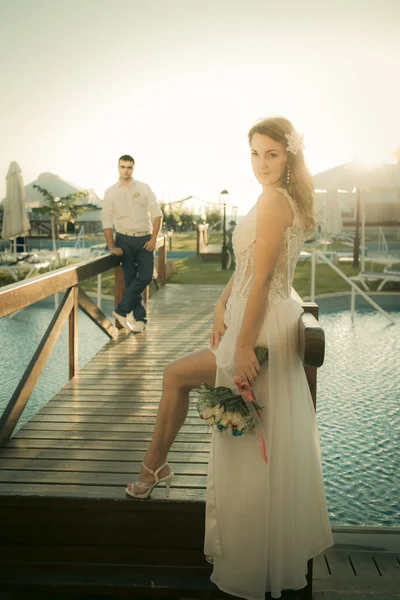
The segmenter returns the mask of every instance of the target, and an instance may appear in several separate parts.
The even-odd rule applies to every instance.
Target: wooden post
[[[79,306],[78,302],[79,288],[77,285],[72,288],[73,302],[73,306],[71,311],[69,315],[69,379],[71,379],[75,376],[78,371],[78,312]]]
[[[199,256],[200,252],[200,229],[201,225],[197,225],[196,245],[196,253],[197,257]]]
[[[97,304],[99,308],[100,309],[101,309],[102,301],[102,275],[100,272],[97,276]]]
[[[114,286],[115,302],[116,307],[122,299],[125,291],[125,283],[123,271],[122,266],[118,265],[115,269],[115,282]],[[122,329],[122,327],[118,321],[115,321],[115,325],[118,329]]]
[[[309,559],[307,563],[307,572],[306,577],[307,583],[306,587],[299,591],[299,600],[312,600],[313,596],[313,559]],[[316,410],[317,384],[317,367],[305,367],[305,371],[315,410]],[[318,305],[313,302],[302,305],[305,312],[310,313],[318,320],[319,310]]]
[[[167,256],[166,247],[166,238],[164,237],[164,241],[163,245],[159,247],[158,252],[158,264],[157,268],[160,285],[165,285],[166,281],[166,254]]]
[[[305,367],[305,371],[313,402],[315,410],[316,408],[317,386],[317,367]],[[317,304],[313,303],[309,303],[308,305],[303,305],[304,311],[311,313],[317,320],[319,313],[319,308]]]

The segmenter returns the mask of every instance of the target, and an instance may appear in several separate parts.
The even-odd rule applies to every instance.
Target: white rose
[[[238,429],[243,429],[245,426],[245,422],[242,416],[238,413],[236,413],[232,418],[232,424],[237,426]]]
[[[227,426],[229,425],[230,421],[228,414],[224,414],[221,419],[221,423],[222,425]]]

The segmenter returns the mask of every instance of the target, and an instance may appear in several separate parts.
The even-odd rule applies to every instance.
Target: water
[[[400,526],[398,499],[400,495],[399,469],[400,465],[399,434],[400,422],[400,386],[397,374],[400,370],[400,311],[391,312],[397,323],[391,327],[382,316],[374,312],[360,312],[352,323],[349,311],[321,314],[320,320],[326,334],[326,357],[324,365],[318,372],[318,389],[317,410],[322,450],[324,475],[331,522],[335,524]],[[0,338],[2,345],[0,368],[0,411],[3,411],[54,313],[54,304],[40,304],[24,310],[12,318],[0,319]],[[68,381],[68,329],[65,327],[31,397],[23,414],[22,425]],[[109,340],[85,315],[79,314],[79,365],[80,369]],[[111,304],[106,310],[108,315],[112,308]]]
[[[400,370],[400,312],[390,312],[397,325],[388,325],[386,319],[377,313],[367,311],[357,314],[353,323],[348,311],[320,315],[320,321],[326,334],[326,354],[325,363],[318,371],[317,413],[320,433],[327,498],[332,522],[354,525],[400,525],[400,481],[399,477],[400,457],[399,439],[400,423],[400,382],[398,374]]]
[[[2,413],[14,391],[54,314],[54,302],[42,303],[27,308],[13,316],[0,319],[0,339],[1,343],[0,366],[0,415]],[[20,419],[18,429],[25,423],[69,381],[68,340],[68,321],[67,321]],[[79,311],[78,316],[78,363],[80,369],[96,354],[109,339],[88,317]],[[106,315],[111,316],[111,307]]]

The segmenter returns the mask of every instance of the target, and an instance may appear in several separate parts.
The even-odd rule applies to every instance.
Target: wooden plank
[[[132,403],[124,403],[124,406],[118,405],[112,408],[109,402],[105,403],[93,402],[93,406],[87,404],[83,407],[78,401],[72,404],[62,403],[61,405],[52,401],[35,414],[38,415],[79,415],[83,416],[92,415],[95,410],[96,416],[109,415],[128,417],[128,416],[143,417],[155,417],[158,410],[157,404],[149,405],[145,403],[132,407]],[[188,410],[188,417],[200,419],[195,407]]]
[[[34,471],[88,473],[99,473],[104,474],[114,473],[123,474],[129,478],[136,476],[139,472],[143,456],[138,453],[136,457],[122,461],[116,460],[89,460],[88,458],[76,460],[77,459],[63,458],[59,459],[31,458],[27,459],[21,458],[14,458],[3,456],[0,465],[0,473],[3,472],[2,477],[7,479],[7,474],[3,471]],[[170,464],[176,476],[181,475],[207,475],[207,461],[200,462],[195,460],[185,461],[181,456],[175,454],[170,457]]]
[[[393,581],[397,581],[400,585],[400,551],[398,554],[378,552],[373,552],[373,558],[375,563],[383,579]]]
[[[101,383],[105,384],[108,383],[113,386],[115,382],[118,383],[119,381],[129,383],[134,382],[140,384],[146,384],[156,382],[161,385],[163,379],[162,374],[158,375],[156,373],[146,374],[139,372],[134,373],[130,372],[123,373],[123,371],[120,373],[113,370],[107,374],[107,372],[91,374],[83,374],[77,375],[74,379],[70,381],[70,384],[86,382],[91,384],[99,382],[99,377],[101,377]]]
[[[147,394],[156,392],[161,396],[162,384],[157,382],[145,384],[132,380],[133,381],[119,382],[111,384],[114,391],[128,392],[132,396],[137,391],[147,392]],[[96,392],[104,390],[104,385],[97,378],[97,381],[92,383],[75,381],[71,382],[71,384],[67,384],[64,389],[77,390],[81,391],[87,389]]]
[[[0,450],[0,456],[4,453],[14,450],[23,452],[28,449],[52,449],[56,452],[61,452],[66,449],[96,451],[129,452],[147,450],[148,445],[146,441],[138,441],[130,439],[127,442],[120,439],[112,441],[102,439],[88,440],[59,439],[55,449],[53,439],[38,439],[30,438],[26,439],[13,437],[8,443],[5,449]],[[197,442],[180,442],[179,440],[174,442],[169,453],[177,452],[182,453],[194,453],[201,452],[208,456],[209,445],[209,441]]]
[[[129,424],[138,425],[150,425],[154,428],[156,414],[138,415],[120,415],[114,416],[110,414],[100,415],[91,413],[82,415],[78,414],[49,414],[45,413],[37,414],[28,422],[31,424],[43,424],[47,423],[58,424],[68,424],[69,428],[73,424],[87,424],[94,425],[99,424],[108,425],[115,424],[124,426]],[[187,418],[185,422],[185,426],[198,426],[203,428],[208,426],[196,415],[194,415]]]
[[[110,425],[106,423],[91,423],[87,422],[74,424],[67,422],[62,423],[50,422],[52,423],[30,421],[24,426],[23,431],[28,432],[35,431],[70,432],[75,434],[79,432],[95,432],[98,434],[103,432],[106,434],[109,432],[118,433],[129,432],[131,435],[137,433],[153,433],[154,429],[153,425],[144,423],[120,424],[118,423]],[[188,434],[193,433],[199,435],[207,435],[208,426],[199,419],[199,425],[183,425],[181,431]]]
[[[3,287],[0,290],[0,318],[31,305],[54,294],[75,286],[80,282],[110,269],[115,268],[119,261],[118,257],[111,255],[107,255],[99,258],[89,260],[78,264],[62,268]]]
[[[156,365],[150,359],[149,361],[135,362],[133,363],[135,368],[139,366],[144,369],[140,376],[148,379],[154,375],[158,378],[163,376],[165,366],[168,361],[158,365]],[[105,374],[111,376],[116,374],[112,370],[109,374],[108,371],[109,365],[101,364],[97,365],[91,362],[88,362],[86,367],[82,368],[79,373],[81,377],[84,376],[89,376],[93,377],[98,376],[102,376]],[[138,370],[133,370],[132,365],[128,365],[124,364],[119,365],[117,374],[121,373],[125,376],[138,377]],[[147,373],[146,369],[151,369],[151,374]]]
[[[332,577],[336,580],[344,580],[342,579],[350,580],[354,578],[355,574],[352,568],[348,553],[332,550],[327,550],[325,554]]]
[[[69,472],[67,481],[69,485],[86,486],[112,486],[125,488],[129,481],[135,481],[135,477],[134,468],[124,473],[104,473],[100,474]],[[15,471],[0,470],[0,482],[4,483],[47,484],[65,484],[66,480],[66,476],[64,472],[51,471]],[[171,488],[205,488],[206,482],[206,475],[178,475],[173,478],[171,484]]]
[[[57,498],[95,499],[100,498],[116,500],[125,500],[128,502],[136,503],[135,499],[128,497],[125,492],[126,482],[125,480],[124,485],[110,486],[98,483],[98,485],[76,484],[65,483],[65,480],[63,484],[45,483],[47,484],[21,482],[1,483],[1,490],[2,496],[25,496],[29,498],[32,496]],[[154,488],[150,501],[157,500],[162,500],[166,502],[183,501],[188,501],[205,502],[205,487],[201,487],[194,489],[179,487],[171,487],[170,496],[167,500],[165,497],[165,488]]]
[[[6,452],[0,453],[0,468],[9,468],[9,459],[47,459],[57,464],[59,460],[80,461],[114,461],[131,463],[143,461],[143,448],[136,450],[96,450],[82,449],[78,450],[66,448],[20,448],[7,448]],[[170,450],[168,461],[172,465],[176,462],[198,463],[207,464],[209,456],[208,452],[194,451],[191,449],[187,451],[178,450]],[[21,460],[23,464],[26,469],[26,460]]]
[[[2,572],[2,580],[11,586],[28,591],[39,590],[43,594],[50,592],[56,595],[71,597],[70,594],[81,596],[104,594],[104,590],[113,590],[113,597],[119,597],[158,598],[162,597],[181,598],[197,598],[205,595],[212,600],[230,598],[219,590],[210,580],[210,566],[194,567],[179,570],[164,566],[154,567],[144,566],[136,569],[131,566],[106,566],[102,567],[90,565],[53,565],[49,568],[47,564],[34,567],[28,564],[20,566],[16,563],[10,565],[9,569]]]
[[[349,559],[357,577],[364,579],[379,581],[381,578],[380,574],[373,559],[373,555],[369,553],[353,551],[349,552]]]
[[[107,389],[107,390],[102,389],[94,391],[90,388],[81,390],[71,388],[67,389],[63,388],[55,397],[59,399],[68,398],[76,398],[77,400],[82,397],[86,400],[90,399],[92,397],[100,399],[105,396],[111,399],[129,398],[133,401],[136,399],[146,398],[148,403],[159,401],[161,396],[161,392],[156,396],[149,395],[148,391],[140,390],[131,391]],[[193,399],[197,398],[197,394],[193,392],[189,394],[189,398]],[[152,400],[153,397],[157,399]]]
[[[325,559],[325,555],[322,553],[313,559],[313,574],[315,579],[322,579],[329,578],[330,576],[326,560]]]
[[[105,561],[123,564],[129,563],[139,565],[166,565],[165,551],[155,547],[149,549],[143,548],[137,549],[130,547],[128,558],[126,547],[116,546],[112,548],[101,545],[73,546],[40,545],[33,540],[31,546],[0,545],[0,555],[7,556],[7,563],[14,561],[21,563],[28,563],[32,560],[32,556],[40,557],[40,561],[51,563],[48,568],[49,573],[53,567],[52,563],[62,561],[76,563],[87,566],[89,556],[93,563],[100,564]],[[192,566],[197,563],[199,568],[204,567],[209,571],[212,567],[205,561],[202,549],[177,549],[169,548],[168,554],[171,565],[179,564],[181,568],[187,566]]]
[[[59,430],[55,431],[53,429],[45,430],[41,430],[27,429],[23,428],[16,433],[14,438],[19,439],[26,439],[61,440],[82,440],[123,441],[136,442],[141,441],[150,442],[152,438],[152,432],[135,432],[133,437],[132,432],[116,431],[106,431],[100,436],[98,431],[63,431]],[[191,442],[195,443],[211,441],[211,435],[189,433],[183,432],[179,432],[174,444],[181,442]],[[58,444],[53,444],[57,447]]]
[[[78,286],[74,286],[71,291],[73,304],[69,317],[69,342],[68,346],[69,356],[69,379],[73,378],[79,371],[78,362],[78,295],[79,293]]]
[[[118,335],[118,331],[104,314],[88,295],[79,287],[78,297],[79,307],[109,338],[116,339]]]

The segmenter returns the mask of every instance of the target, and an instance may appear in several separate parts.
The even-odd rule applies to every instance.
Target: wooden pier
[[[210,435],[207,426],[199,419],[195,408],[196,394],[192,393],[188,418],[171,449],[169,460],[176,475],[172,483],[170,498],[166,500],[164,488],[156,488],[148,501],[138,501],[125,495],[126,484],[135,480],[145,451],[151,438],[161,391],[164,364],[187,352],[206,346],[212,319],[212,307],[222,291],[219,287],[182,286],[168,285],[161,288],[149,301],[149,325],[140,336],[124,333],[107,343],[85,367],[0,449],[0,592],[36,593],[42,599],[53,593],[87,594],[118,597],[229,598],[209,582],[210,568],[203,555],[205,486]],[[318,330],[313,336],[313,322],[304,319],[304,346],[299,348],[306,363],[318,354]],[[316,563],[319,576],[331,582],[338,562],[323,555]],[[308,369],[311,388],[315,390],[315,369]],[[310,599],[311,586],[298,595]]]

